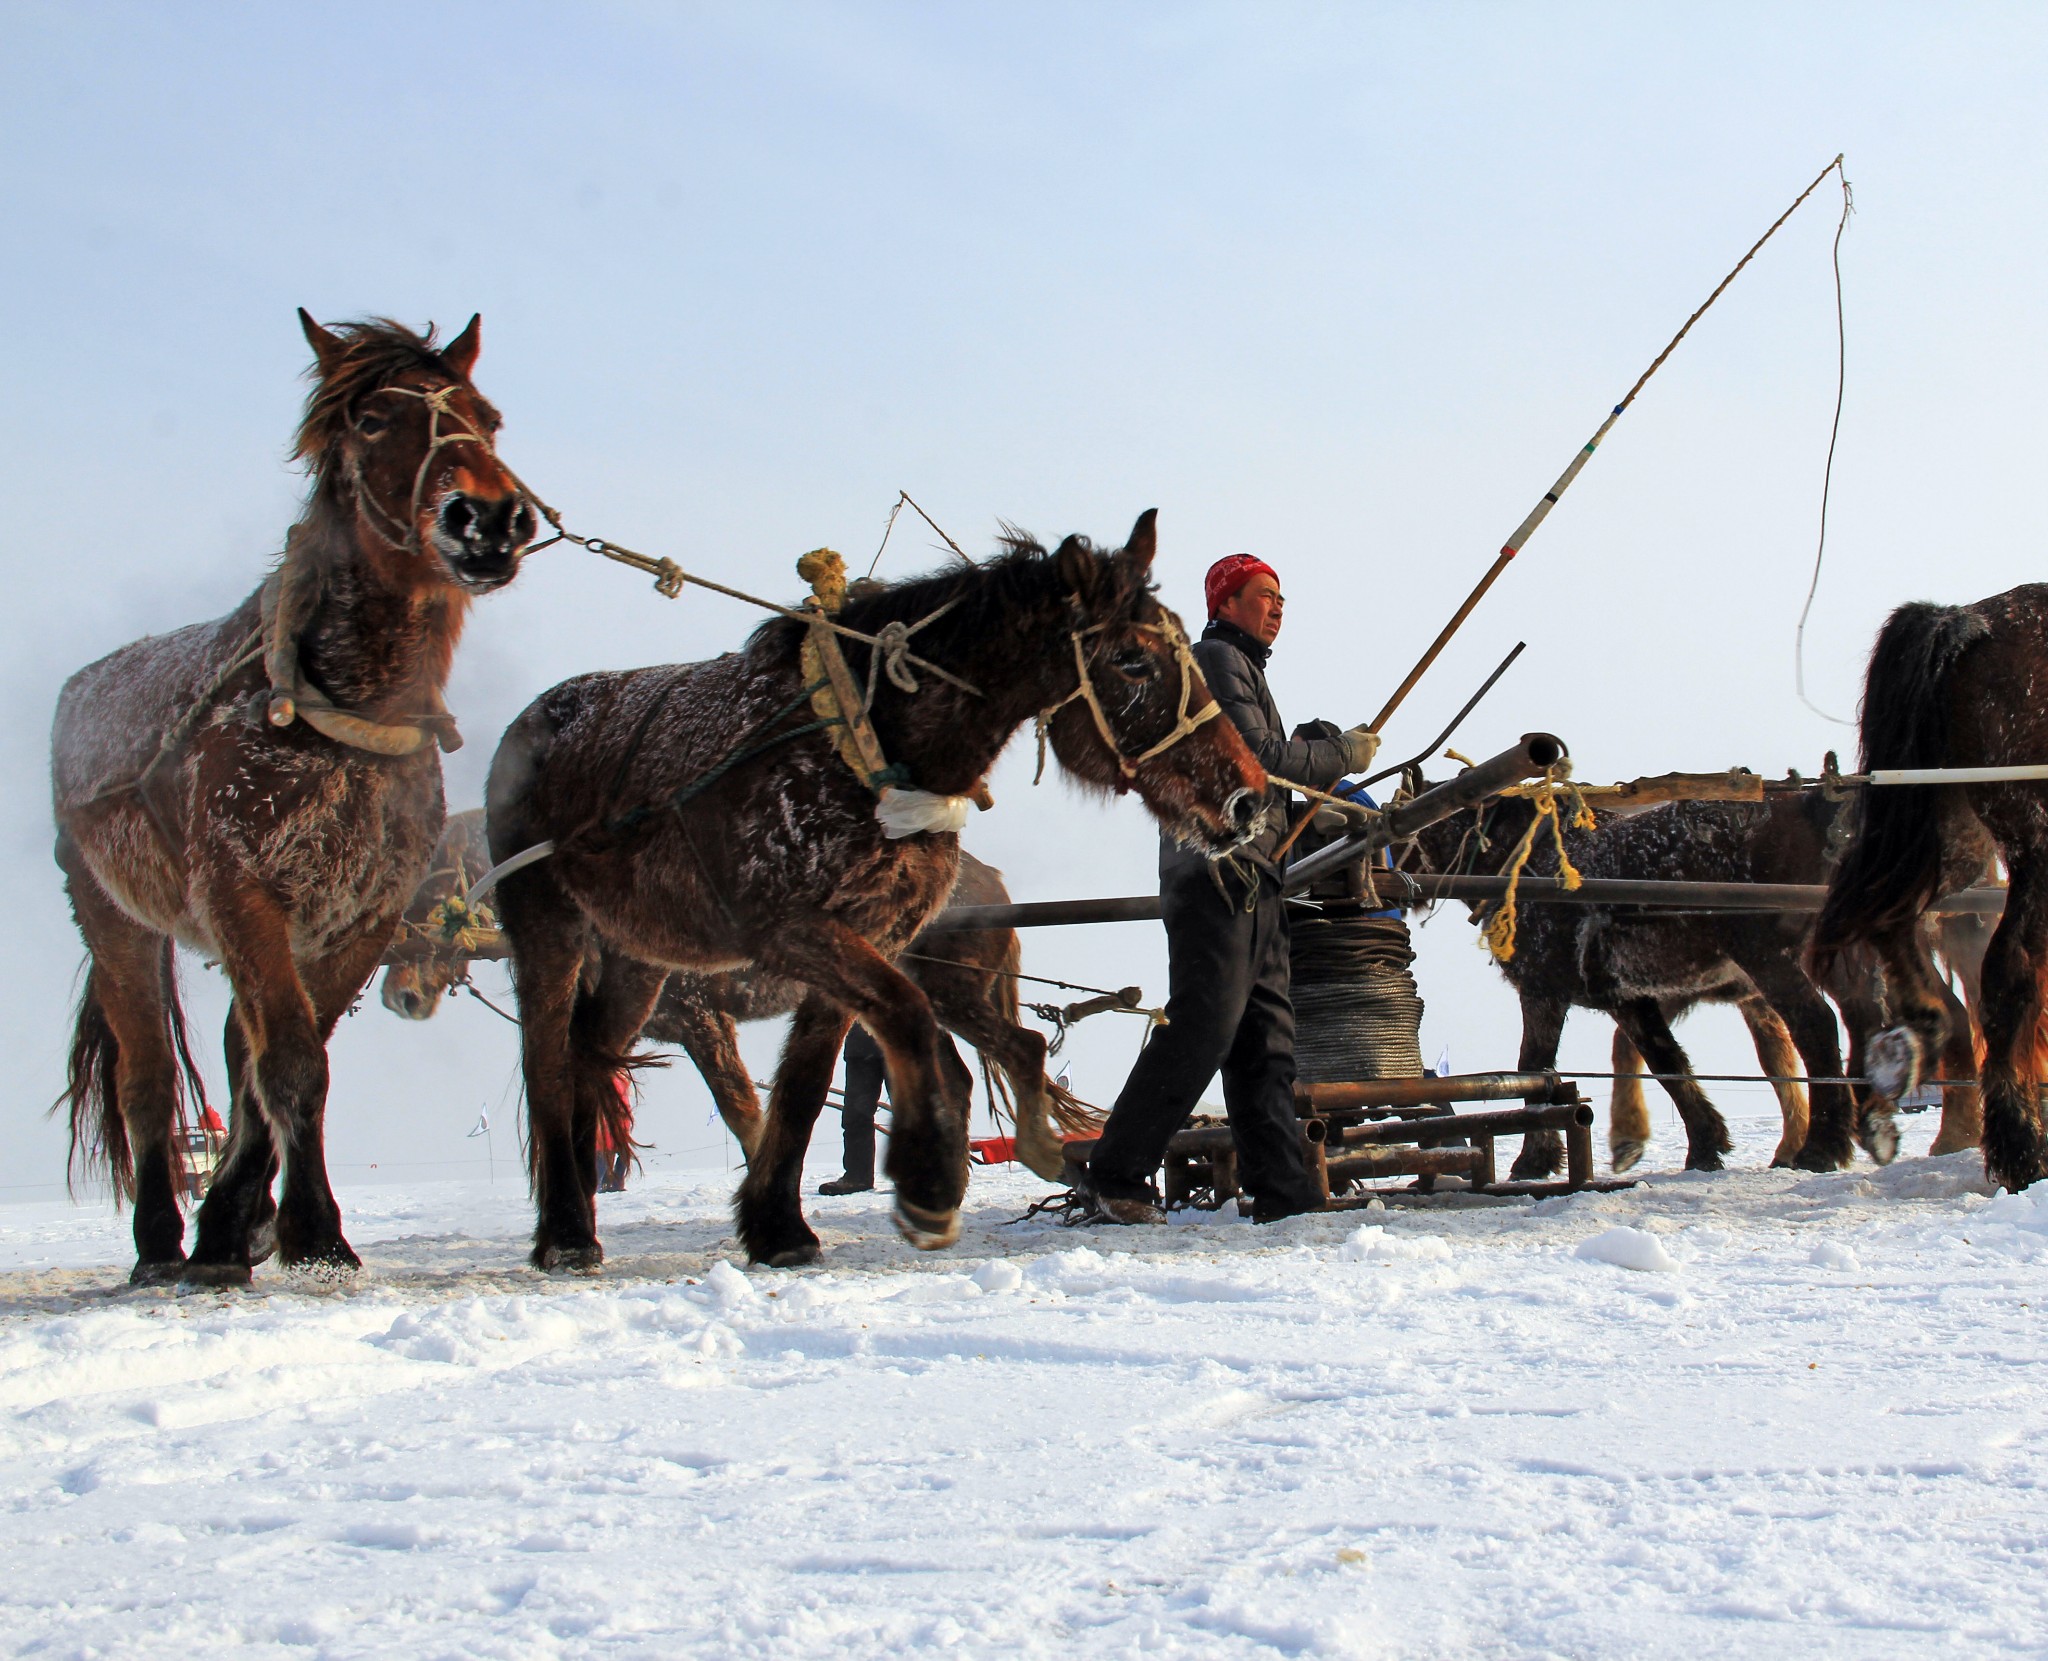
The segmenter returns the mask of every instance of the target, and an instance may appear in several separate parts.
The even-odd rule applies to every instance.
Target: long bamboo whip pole
[[[1546,517],[1635,398],[1697,322],[1783,224],[1831,173],[1843,169],[1844,157],[1839,153],[1765,232],[1675,334],[1508,539],[1485,574],[1369,725],[1373,732],[1381,730]]]

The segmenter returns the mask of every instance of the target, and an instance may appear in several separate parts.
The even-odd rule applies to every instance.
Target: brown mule
[[[951,1244],[967,1179],[968,1072],[941,1037],[927,998],[892,962],[944,901],[958,874],[958,836],[945,829],[888,837],[873,793],[808,716],[802,625],[778,619],[759,628],[744,649],[707,663],[585,675],[546,692],[510,728],[493,762],[486,809],[493,855],[501,861],[546,840],[554,855],[505,877],[496,894],[514,959],[523,1030],[538,1268],[596,1268],[594,1133],[616,1070],[674,968],[702,972],[752,965],[805,986],[736,1209],[740,1237],[751,1259],[785,1266],[814,1260],[820,1244],[800,1211],[799,1169],[847,1027],[857,1014],[883,1049],[895,1119],[887,1160],[900,1231],[922,1249]],[[874,736],[900,778],[938,797],[967,797],[1018,728],[1036,714],[1064,770],[1102,793],[1135,789],[1170,833],[1219,854],[1240,845],[1262,820],[1263,771],[1213,704],[1176,621],[1150,589],[1155,516],[1146,513],[1123,550],[1108,554],[1075,537],[1051,553],[1018,536],[1003,554],[848,602],[842,621],[879,639],[918,625],[917,652],[981,691],[924,672],[875,676]],[[856,683],[869,680],[865,647],[847,648]]]
[[[58,857],[90,956],[71,1055],[69,1102],[74,1165],[102,1163],[135,1206],[136,1280],[246,1284],[273,1215],[283,1263],[355,1268],[323,1162],[328,1036],[375,969],[434,848],[444,816],[438,750],[458,743],[440,697],[471,598],[509,583],[535,527],[530,507],[491,447],[499,417],[469,381],[481,340],[477,319],[445,346],[384,319],[327,330],[300,313],[316,359],[315,384],[295,445],[314,482],[278,572],[226,618],[133,643],[72,676],[59,698],[52,749]],[[220,961],[235,995],[225,1043],[234,1110],[231,1140],[185,1259],[173,1129],[181,1109],[182,1022],[172,973],[174,940]],[[282,1201],[270,1198],[282,1162]]]

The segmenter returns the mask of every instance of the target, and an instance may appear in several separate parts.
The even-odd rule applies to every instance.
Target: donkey
[[[508,875],[498,891],[520,1001],[537,1225],[531,1259],[538,1268],[593,1269],[603,1260],[595,1229],[594,1129],[626,1047],[645,1024],[669,973],[755,966],[804,987],[736,1207],[739,1236],[751,1260],[781,1266],[812,1262],[821,1248],[800,1210],[800,1165],[849,1022],[858,1016],[883,1049],[895,1118],[887,1159],[898,1229],[920,1250],[953,1244],[967,1178],[968,1071],[941,1040],[927,997],[892,963],[954,888],[958,837],[944,827],[890,836],[874,793],[814,721],[789,725],[807,702],[807,625],[782,617],[761,626],[743,649],[707,663],[585,675],[546,692],[512,724],[494,759],[486,798],[491,847],[499,861],[547,840],[553,855]],[[1068,775],[1101,794],[1135,789],[1169,833],[1219,856],[1243,844],[1262,822],[1264,773],[1208,693],[1176,618],[1152,594],[1155,515],[1148,511],[1113,554],[1072,536],[1052,552],[1013,532],[1001,554],[848,601],[840,621],[887,642],[917,627],[918,650],[947,675],[870,674],[874,735],[894,774],[943,799],[973,792],[1018,726],[1033,717]],[[847,647],[855,680],[870,668],[866,647]]]
[[[385,319],[324,328],[300,312],[316,380],[295,443],[313,484],[277,572],[228,617],[131,644],[73,675],[60,695],[52,744],[57,856],[90,958],[76,1019],[67,1090],[74,1170],[103,1164],[134,1207],[135,1282],[248,1283],[254,1244],[272,1221],[282,1262],[338,1270],[357,1268],[325,1170],[326,1039],[375,969],[434,848],[444,814],[438,750],[459,743],[440,697],[471,598],[510,583],[535,529],[531,508],[492,448],[500,417],[470,382],[481,341],[477,318],[446,346]],[[234,993],[224,1041],[234,1116],[227,1154],[201,1209],[191,1259],[185,1258],[173,1127],[181,1110],[183,1025],[175,982],[175,942],[220,961]],[[270,1196],[282,1160],[282,1205]]]
[[[2048,1139],[2042,1124],[2044,973],[2048,973],[2048,798],[2040,781],[1876,787],[1861,790],[1859,835],[1834,873],[1812,942],[1815,965],[1824,969],[1852,945],[1869,945],[1881,958],[1898,1002],[1898,1022],[1874,1044],[1873,1071],[1896,1094],[1910,1090],[1951,1038],[1952,1020],[1938,979],[1914,951],[1920,917],[1934,901],[1975,881],[1995,852],[2007,870],[2008,902],[1982,959],[1980,1016],[1985,1048],[1982,1143],[1987,1177],[2015,1193],[2048,1175]],[[1897,608],[1878,634],[1867,669],[1860,730],[1862,769],[2014,767],[2048,761],[2048,714],[2039,692],[2048,661],[2048,584],[2027,584],[1963,607],[1917,602]]]
[[[1719,1170],[1731,1145],[1724,1119],[1691,1075],[1690,1061],[1671,1031],[1670,1018],[1700,1001],[1734,1002],[1743,1008],[1768,1069],[1781,1072],[1789,1060],[1775,1033],[1781,1026],[1812,1080],[1842,1077],[1843,1063],[1835,1014],[1801,960],[1811,920],[1789,913],[1712,912],[1684,916],[1634,908],[1532,905],[1520,909],[1515,955],[1500,968],[1522,998],[1522,1068],[1552,1067],[1568,1009],[1576,1005],[1609,1014],[1634,1053],[1650,1061],[1687,1127],[1687,1169]],[[1816,790],[1775,793],[1762,805],[1686,801],[1608,819],[1595,831],[1566,830],[1565,849],[1585,876],[1712,881],[1816,882],[1825,874],[1829,835],[1840,806]],[[1895,1153],[1897,1136],[1889,1099],[1859,1104],[1846,1084],[1813,1083],[1811,1116],[1799,1146],[1787,1135],[1776,1156],[1810,1169],[1833,1170],[1849,1162],[1854,1137],[1882,1164]],[[1440,869],[1502,870],[1537,812],[1528,801],[1503,799],[1423,832],[1421,848]],[[1555,1136],[1527,1138],[1513,1174],[1546,1177],[1563,1156]],[[1557,858],[1547,831],[1534,843],[1530,874],[1554,874]],[[1622,1137],[1617,1160],[1631,1165],[1642,1150]],[[1875,1028],[1868,1018],[1851,1022],[1852,1031]],[[1960,1054],[1950,1063],[1967,1073],[1971,1062]]]
[[[1061,1086],[1045,1078],[1046,1039],[1020,1023],[1017,978],[1022,956],[1015,930],[991,929],[919,935],[899,960],[903,973],[925,993],[941,1026],[965,1039],[1000,1070],[1008,1086],[1021,1158],[1040,1175],[1058,1175],[1064,1149],[1046,1110],[1061,1128],[1085,1129],[1091,1122],[1086,1109]],[[735,1024],[790,1015],[802,998],[800,985],[753,968],[670,976],[640,1037],[682,1046],[710,1089],[722,1120],[750,1158],[764,1123],[755,1087],[738,1050]],[[406,923],[424,934],[432,929],[437,910],[479,880],[489,868],[481,808],[449,816],[431,871],[407,908]],[[379,995],[385,1007],[409,1020],[431,1019],[445,991],[466,975],[470,958],[452,944],[428,955],[410,956],[386,968]],[[963,848],[954,903],[1007,904],[1011,899],[1000,873]]]

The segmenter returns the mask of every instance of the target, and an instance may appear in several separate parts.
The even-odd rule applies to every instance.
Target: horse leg
[[[521,1023],[522,1067],[526,1098],[529,1176],[536,1204],[536,1226],[529,1261],[537,1270],[594,1269],[603,1257],[596,1238],[594,1204],[583,1184],[574,1132],[577,1090],[572,1053],[574,1019],[588,941],[581,919],[559,888],[539,872],[520,872],[500,888],[503,910],[515,948],[513,976]]]
[[[575,1155],[574,1165],[591,1218],[592,1244],[595,1248],[595,1197],[599,1180],[596,1131],[601,1120],[614,1125],[613,1147],[625,1148],[627,1130],[617,1085],[637,1036],[649,1018],[669,971],[640,959],[608,949],[601,954],[594,984],[585,985],[574,1002],[570,1024],[570,1057],[574,1097],[571,1132]],[[601,1247],[593,1261],[562,1266],[593,1269],[602,1259]]]
[[[1621,1001],[1610,1013],[1654,1072],[1666,1076],[1661,1081],[1686,1127],[1688,1142],[1686,1169],[1722,1170],[1722,1156],[1732,1148],[1725,1121],[1691,1074],[1689,1057],[1673,1035],[1659,1000],[1647,996]]]
[[[672,998],[668,1017],[676,1038],[698,1070],[710,1092],[722,1121],[738,1142],[749,1164],[762,1137],[763,1119],[756,1088],[738,1048],[736,1026],[730,1016],[694,1003]]]
[[[324,1117],[328,1084],[327,1037],[376,967],[395,921],[387,916],[360,922],[337,948],[302,972],[292,955],[288,922],[282,908],[252,883],[237,881],[226,892],[207,896],[247,1046],[246,1086],[267,1125],[266,1139],[241,1131],[224,1175],[201,1206],[197,1241],[184,1278],[206,1284],[247,1284],[272,1161],[282,1152],[282,1192],[275,1216],[280,1263],[354,1270],[361,1263],[343,1235],[340,1214],[324,1164]]]
[[[807,992],[796,1011],[771,1090],[765,1120],[735,1201],[738,1232],[752,1262],[790,1268],[817,1260],[821,1243],[802,1216],[800,1187],[803,1161],[852,1017],[819,992]],[[891,1068],[891,1106],[898,1101]],[[899,1134],[903,1121],[900,1107],[894,1114]]]
[[[958,1210],[968,1180],[967,1122],[973,1078],[940,1033],[925,994],[853,930],[828,918],[778,937],[762,961],[771,971],[799,981],[861,1020],[884,1053],[894,1120],[885,1169],[896,1186],[895,1221],[900,1232],[921,1250],[951,1245],[958,1235]],[[802,1222],[796,1188],[804,1144],[775,1146],[777,1100],[815,1118],[829,1083],[831,1054],[818,1061],[798,1049],[795,1030],[773,1093],[763,1149],[775,1148],[778,1164],[755,1163],[741,1189],[739,1211],[742,1237],[757,1258],[809,1242],[815,1253],[815,1238]],[[785,1092],[783,1076],[795,1061],[818,1072],[814,1102],[809,1073],[799,1074],[803,1093]],[[830,1040],[835,1047],[844,1033],[843,1020]]]
[[[1525,1072],[1547,1070],[1555,1065],[1568,1010],[1567,1003],[1522,991],[1521,998],[1523,1025],[1518,1069]],[[1510,1170],[1510,1180],[1543,1180],[1553,1176],[1563,1167],[1565,1150],[1561,1134],[1554,1129],[1526,1132],[1520,1151]]]
[[[1843,1077],[1839,1029],[1831,1006],[1794,956],[1786,952],[1738,960],[1790,1037],[1806,1075],[1811,1105],[1803,1139],[1794,1145],[1789,1118],[1773,1163],[1794,1163],[1804,1169],[1834,1169],[1824,1161],[1836,1157],[1843,1166],[1851,1160],[1849,1137],[1855,1133],[1877,1163],[1887,1164],[1896,1152],[1897,1128],[1888,1111],[1873,1111],[1859,1126],[1856,1100],[1846,1084],[1812,1082]],[[1791,1073],[1790,1057],[1781,1055],[1776,1062],[1765,1060],[1766,1067],[1775,1072]],[[1759,1058],[1765,1058],[1759,1036]]]
[[[1043,1035],[1008,1020],[998,1012],[982,987],[965,996],[949,978],[928,988],[936,1020],[999,1065],[1013,1092],[1017,1158],[1035,1174],[1056,1181],[1064,1163],[1064,1144],[1053,1125],[1048,1108],[1045,1069],[1047,1043]]]
[[[145,1284],[176,1280],[186,1262],[177,1181],[182,1162],[173,1141],[179,1095],[179,1060],[173,1030],[175,995],[168,938],[137,924],[108,897],[65,839],[59,847],[75,916],[92,958],[80,1012],[72,1059],[73,1093],[99,1091],[100,1134],[118,1189],[128,1187],[134,1203],[133,1236],[137,1252],[130,1283]],[[74,1099],[72,1106],[75,1142],[92,1103]]]
[[[1944,1155],[1980,1146],[1983,1132],[1983,1102],[1979,1085],[1976,1039],[1970,1011],[1938,975],[1935,984],[1948,1012],[1948,1036],[1942,1052],[1941,1074],[1944,1080],[1968,1082],[1952,1083],[1942,1090],[1941,1114],[1936,1136],[1929,1150],[1930,1156]]]
[[[1650,1138],[1652,1127],[1642,1080],[1643,1058],[1617,1024],[1612,1040],[1612,1069],[1615,1075],[1610,1103],[1610,1153],[1612,1169],[1618,1174],[1631,1169],[1639,1162]]]
[[[239,1203],[249,1207],[245,1225],[249,1260],[252,1268],[274,1255],[277,1248],[276,1227],[277,1206],[272,1189],[280,1164],[267,1121],[253,1095],[246,1033],[237,1010],[231,1005],[225,1027],[224,1042],[230,1091],[229,1143],[214,1185],[217,1189],[234,1169],[261,1174],[247,1177],[247,1191]]]
[[[1757,996],[1739,999],[1737,1007],[1750,1032],[1761,1069],[1770,1079],[1781,1109],[1782,1133],[1771,1162],[1773,1167],[1790,1167],[1805,1144],[1810,1117],[1807,1093],[1797,1076],[1804,1070],[1789,1029],[1767,1000]]]
[[[1982,971],[1982,1015],[1987,1059],[1983,1074],[1985,1167],[1988,1176],[2015,1194],[2048,1173],[2048,1149],[2044,1149],[2040,1112],[2042,991],[2041,978],[2048,951],[2048,869],[2034,852],[2005,848],[2010,885],[2004,914],[1987,952]]]

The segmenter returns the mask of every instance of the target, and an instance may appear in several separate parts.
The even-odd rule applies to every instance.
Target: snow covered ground
[[[529,1213],[515,1184],[356,1188],[342,1199],[369,1270],[355,1290],[329,1293],[265,1272],[250,1295],[127,1293],[125,1224],[98,1207],[0,1207],[0,1650],[42,1657],[188,1654],[480,1656],[1961,1656],[2048,1654],[2048,1394],[2043,1388],[2048,1196],[1987,1196],[1974,1154],[1821,1178],[1762,1170],[1774,1128],[1744,1125],[1743,1170],[1540,1205],[1322,1216],[1265,1229],[1210,1215],[1143,1232],[1009,1224],[1045,1186],[1019,1174],[977,1174],[961,1246],[920,1257],[895,1242],[881,1195],[813,1202],[827,1263],[800,1274],[735,1268],[723,1174],[662,1174],[602,1207],[610,1264],[599,1282],[542,1280],[520,1267]]]

